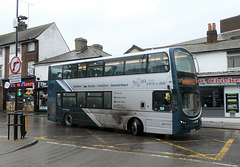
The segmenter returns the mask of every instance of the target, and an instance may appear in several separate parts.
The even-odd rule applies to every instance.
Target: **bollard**
[[[14,128],[14,140],[18,139],[18,126],[20,126],[21,138],[22,139],[24,138],[27,132],[27,117],[25,116],[21,113],[13,112],[15,113],[9,113],[8,116],[8,141],[10,138],[10,126],[13,126]],[[10,121],[11,120],[10,118],[12,114],[14,117],[14,122],[12,125]],[[20,116],[20,124],[18,124],[18,119],[19,117],[17,116]]]
[[[20,116],[21,126],[21,139],[25,138],[25,136],[27,132],[27,117],[23,115]]]

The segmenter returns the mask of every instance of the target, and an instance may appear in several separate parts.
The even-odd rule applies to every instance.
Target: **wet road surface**
[[[33,136],[39,139],[39,143],[29,148],[13,153],[12,156],[16,157],[13,163],[22,162],[27,158],[30,164],[35,162],[37,167],[39,163],[46,167],[41,162],[45,162],[53,166],[62,163],[62,166],[72,166],[76,165],[85,166],[129,166],[147,166],[172,166],[192,166],[194,163],[194,166],[240,166],[240,130],[235,130],[204,128],[198,131],[187,134],[175,136],[168,136],[166,139],[159,135],[149,134],[145,134],[142,136],[133,136],[130,132],[116,130],[79,127],[68,128],[58,123],[48,121],[45,116],[28,116],[28,131],[27,136]],[[7,134],[6,122],[7,120],[6,114],[0,112],[0,134]],[[7,156],[2,156],[0,159],[7,159]]]

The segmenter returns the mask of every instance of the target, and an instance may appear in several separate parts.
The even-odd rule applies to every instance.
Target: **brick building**
[[[43,94],[35,89],[36,77],[35,78],[34,64],[47,58],[53,57],[55,56],[69,51],[69,48],[66,43],[57,27],[55,23],[49,23],[51,24],[42,25],[37,27],[26,29],[26,26],[20,27],[18,35],[18,56],[21,61],[16,61],[14,65],[13,64],[14,58],[16,54],[16,44],[15,46],[16,38],[16,32],[0,35],[0,77],[1,81],[0,88],[0,110],[13,111],[17,110],[20,111],[37,111],[39,103],[38,105],[39,94]],[[19,68],[18,74],[20,74],[21,82],[17,83],[12,83],[9,79],[14,73],[12,68],[16,68],[14,67]],[[15,101],[17,96],[17,105]],[[15,109],[16,105],[18,109]]]

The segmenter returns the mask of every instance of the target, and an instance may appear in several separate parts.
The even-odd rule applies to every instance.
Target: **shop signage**
[[[48,82],[46,81],[41,81],[43,82],[38,82],[38,88],[47,88],[48,86]]]
[[[20,88],[25,87],[33,87],[34,86],[34,82],[27,82],[23,81],[20,83],[10,83],[6,82],[5,84],[5,88],[7,89],[10,88],[16,88],[14,87],[18,88],[22,87]]]
[[[199,86],[225,86],[240,85],[240,78],[236,77],[214,77],[210,78],[199,78],[198,80]]]

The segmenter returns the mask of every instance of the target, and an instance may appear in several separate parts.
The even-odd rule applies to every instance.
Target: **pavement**
[[[206,117],[202,117],[202,127],[213,128],[227,129],[240,130],[240,118],[225,118],[221,117],[217,118]]]
[[[39,142],[38,141],[36,138],[30,137],[25,137],[24,139],[20,139],[14,140],[10,138],[10,140],[8,140],[8,136],[0,136],[0,155],[8,154],[19,150],[25,148],[29,147]]]
[[[8,140],[8,136],[1,136],[0,134],[0,156],[2,155],[11,153],[27,147],[29,147],[38,143],[38,139],[34,138],[35,137],[28,136],[26,135],[24,139],[19,139],[20,135],[18,135],[18,139],[14,141],[12,136],[10,136],[10,140]],[[231,129],[236,130],[240,130],[240,118],[214,118],[204,117],[202,118],[203,124],[202,122],[202,127],[209,128]]]

